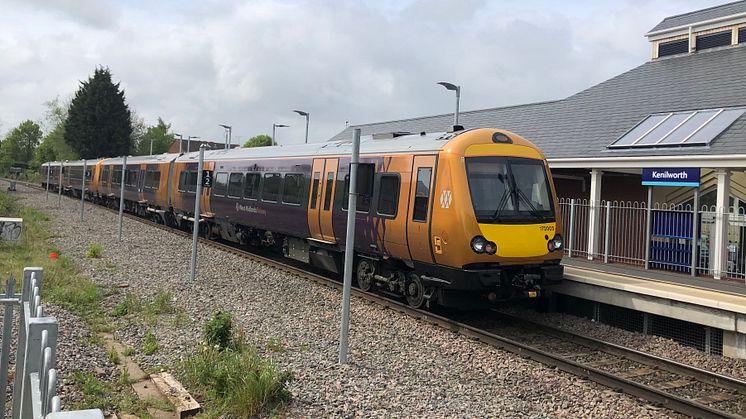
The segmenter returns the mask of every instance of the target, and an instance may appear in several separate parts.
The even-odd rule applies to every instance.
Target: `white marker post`
[[[199,150],[199,157],[197,175],[197,181],[195,195],[195,202],[193,230],[192,251],[190,269],[190,281],[194,282],[196,277],[197,255],[197,250],[200,216],[200,207],[201,193],[203,186],[203,170],[204,152],[206,147],[205,144],[201,144]]]
[[[118,220],[118,239],[121,243],[122,239],[122,225],[123,219],[124,197],[124,191],[125,179],[127,160],[126,154],[123,158],[122,170],[120,182],[120,198]]]
[[[81,198],[80,211],[80,218],[82,222],[84,218],[84,199],[85,195],[86,177],[87,164],[87,160],[84,160],[82,178]]]
[[[47,176],[46,187],[45,198],[45,202],[48,202],[49,190],[49,185],[51,170],[51,161],[47,166]]]
[[[355,227],[356,223],[357,179],[357,174],[359,163],[359,155],[360,139],[361,129],[355,128],[353,136],[353,141],[352,154],[350,166],[349,185],[348,208],[346,233],[345,254],[343,282],[343,291],[342,314],[340,336],[339,359],[339,363],[343,364],[347,363],[349,325],[349,317],[351,285],[354,255]]]
[[[62,183],[63,173],[63,167],[64,163],[60,160],[60,167],[58,185],[58,208],[60,208],[61,204]]]

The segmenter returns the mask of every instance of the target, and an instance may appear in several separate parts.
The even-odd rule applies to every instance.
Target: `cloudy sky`
[[[124,89],[129,107],[151,125],[160,117],[172,124],[174,132],[222,141],[222,124],[232,125],[234,142],[242,141],[254,135],[271,132],[273,122],[292,126],[278,129],[278,142],[286,144],[303,142],[305,121],[291,110],[301,109],[311,113],[309,141],[324,141],[351,124],[453,112],[454,95],[434,83],[444,80],[462,85],[462,111],[562,98],[648,61],[651,49],[643,35],[664,17],[719,4],[728,0],[608,0],[602,1],[472,0],[210,0],[204,1],[94,0],[0,0],[0,136],[25,119],[43,120],[46,100],[69,100],[80,85],[99,65],[108,67]]]

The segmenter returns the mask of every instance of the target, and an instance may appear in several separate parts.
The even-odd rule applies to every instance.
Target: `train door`
[[[332,212],[335,193],[336,181],[336,177],[338,166],[338,158],[329,158],[327,159],[314,159],[311,174],[311,186],[309,194],[308,220],[309,230],[313,239],[320,240],[330,243],[337,243],[332,228]]]
[[[407,240],[412,260],[429,263],[433,263],[429,233],[432,202],[432,186],[434,182],[436,156],[414,156],[409,194],[409,208],[407,222]]]

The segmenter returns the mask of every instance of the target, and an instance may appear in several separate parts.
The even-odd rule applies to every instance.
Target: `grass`
[[[111,314],[115,317],[122,317],[126,315],[131,315],[140,313],[142,309],[142,304],[140,300],[134,293],[128,292],[125,296],[120,302],[116,304]]]
[[[158,350],[158,345],[157,340],[153,332],[149,329],[146,333],[144,337],[142,346],[142,350],[145,355],[150,355],[154,353]]]
[[[92,243],[90,244],[89,244],[85,253],[85,257],[88,258],[101,258],[103,255],[103,246],[97,243]]]
[[[127,357],[134,355],[135,351],[135,349],[131,347],[126,347],[123,352],[123,355]]]
[[[120,370],[120,374],[118,382],[121,385],[125,386],[130,384],[131,383],[131,379],[130,374],[128,368],[124,367],[123,366]]]
[[[110,361],[114,364],[118,365],[121,361],[118,353],[115,348],[111,348],[107,353],[109,361]]]
[[[183,311],[176,307],[173,302],[173,298],[170,292],[160,289],[150,301],[143,301],[138,296],[131,292],[127,293],[122,300],[117,303],[112,311],[113,317],[122,317],[130,315],[142,316],[144,323],[150,326],[157,325],[159,316],[168,315],[174,315],[173,323],[178,324],[185,324],[186,320]]]
[[[274,352],[278,352],[280,353],[285,352],[285,348],[284,345],[280,339],[276,337],[269,337],[267,340],[266,344],[267,348]]]
[[[197,351],[181,362],[178,369],[185,385],[205,399],[205,417],[252,417],[277,411],[289,401],[291,396],[287,386],[292,377],[288,372],[278,370],[274,364],[260,357],[254,349],[245,344],[241,332],[233,337],[233,326],[230,314],[225,312],[217,312],[205,327],[203,341]],[[220,345],[227,342],[225,346]]]

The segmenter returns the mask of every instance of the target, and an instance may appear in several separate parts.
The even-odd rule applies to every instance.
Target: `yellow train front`
[[[411,248],[419,246],[422,250],[413,267],[422,284],[409,284],[406,291],[408,300],[417,305],[420,289],[426,299],[448,306],[472,306],[479,301],[499,301],[522,297],[540,297],[545,284],[560,281],[563,276],[562,257],[563,241],[555,192],[550,171],[543,154],[529,141],[513,133],[492,129],[476,129],[455,135],[441,148],[435,165],[436,173],[432,197],[432,216],[427,230],[428,243],[409,242]]]

